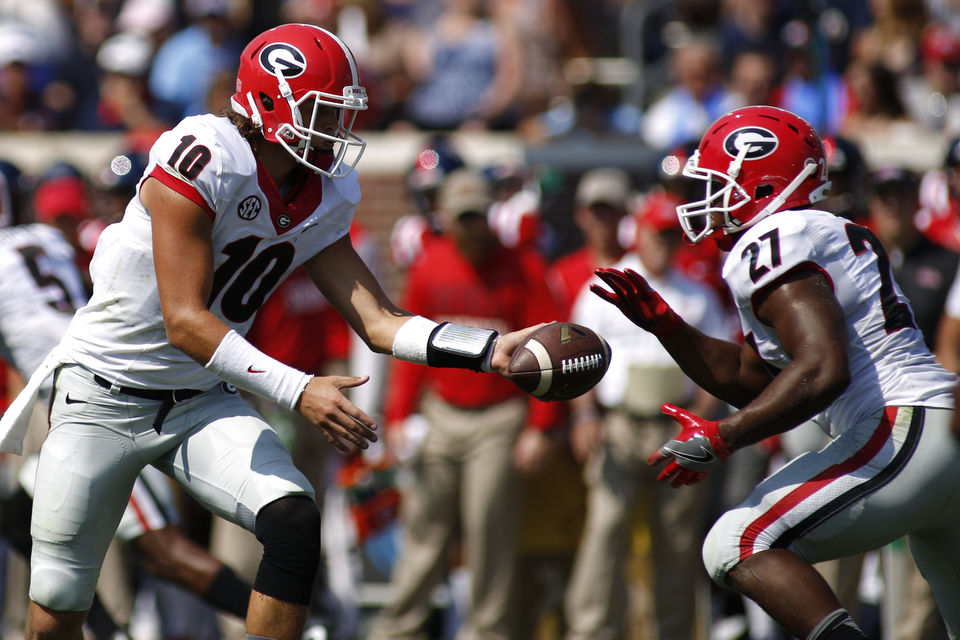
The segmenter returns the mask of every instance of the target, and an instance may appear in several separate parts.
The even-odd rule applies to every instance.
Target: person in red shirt
[[[461,532],[465,559],[470,571],[472,607],[460,628],[465,637],[509,638],[508,612],[512,594],[520,518],[520,475],[541,469],[554,447],[546,431],[556,424],[558,406],[534,400],[508,381],[456,370],[439,374],[427,367],[398,362],[392,364],[385,406],[386,438],[390,450],[409,453],[402,422],[416,412],[423,415],[429,425],[410,471],[412,477],[402,496],[401,515],[404,537],[392,577],[392,597],[375,622],[370,639],[412,637],[422,633],[431,610],[430,593],[443,576],[456,532]],[[490,228],[486,213],[493,201],[489,184],[478,171],[462,168],[448,175],[439,194],[439,221],[444,233],[428,244],[408,273],[402,306],[410,311],[441,319],[501,330],[557,319],[559,312],[545,281],[544,260],[532,251],[504,248]]]
[[[551,266],[549,274],[550,286],[559,302],[564,317],[568,317],[571,308],[580,290],[592,276],[595,268],[609,266],[619,260],[626,251],[619,238],[620,225],[629,211],[631,195],[631,183],[629,175],[621,169],[609,167],[601,167],[585,172],[578,182],[574,205],[574,221],[583,236],[583,246],[576,250],[557,259]]]

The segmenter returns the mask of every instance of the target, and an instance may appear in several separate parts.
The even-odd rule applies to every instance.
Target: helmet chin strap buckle
[[[258,109],[253,94],[248,91],[246,95],[249,106],[249,116],[252,123],[259,128],[263,126],[263,120]]]

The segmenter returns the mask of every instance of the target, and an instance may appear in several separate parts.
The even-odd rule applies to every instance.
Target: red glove
[[[647,459],[648,464],[654,466],[665,460],[670,460],[658,477],[658,481],[664,482],[672,480],[671,484],[674,488],[699,483],[713,466],[724,461],[732,452],[718,433],[718,422],[704,419],[666,402],[661,409],[663,413],[678,421],[681,426],[681,432]]]
[[[630,269],[622,271],[605,268],[597,268],[594,273],[614,291],[609,291],[596,284],[590,284],[590,290],[595,294],[618,307],[625,316],[638,326],[660,338],[666,337],[673,333],[679,326],[681,319],[656,291],[652,289],[641,275]]]

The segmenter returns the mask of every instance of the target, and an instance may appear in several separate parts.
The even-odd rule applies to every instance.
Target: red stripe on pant
[[[880,451],[891,435],[898,407],[887,407],[883,417],[867,443],[851,456],[842,462],[829,467],[808,481],[804,482],[775,503],[765,512],[747,526],[740,538],[740,561],[754,554],[754,545],[761,534],[771,525],[805,500],[838,479],[849,474],[868,463]]]

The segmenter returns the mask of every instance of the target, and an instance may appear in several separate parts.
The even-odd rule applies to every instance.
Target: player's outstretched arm
[[[494,331],[446,323],[441,324],[399,308],[388,297],[377,280],[353,248],[347,236],[323,250],[306,263],[306,267],[318,288],[370,348],[378,352],[391,354],[403,360],[434,366],[490,371],[509,377],[508,368],[513,352],[527,336],[542,324],[501,335]]]
[[[685,322],[647,282],[641,275],[630,269],[622,270],[603,268],[596,270],[596,274],[610,289],[596,284],[589,285],[592,292],[615,306],[636,325],[656,336],[689,378],[712,395],[734,406],[743,406],[759,394],[772,378],[749,347],[709,336]]]

